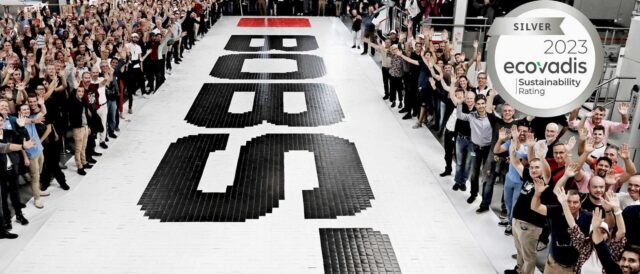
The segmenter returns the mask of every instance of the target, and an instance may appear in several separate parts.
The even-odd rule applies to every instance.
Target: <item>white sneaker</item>
[[[43,203],[40,199],[36,199],[35,201],[34,199],[34,204],[36,208],[40,208],[40,209],[44,207]]]
[[[422,127],[422,123],[417,123],[413,126],[411,127],[414,129],[416,129]]]
[[[50,193],[46,191],[40,191],[40,196],[41,196],[45,197],[50,195]]]

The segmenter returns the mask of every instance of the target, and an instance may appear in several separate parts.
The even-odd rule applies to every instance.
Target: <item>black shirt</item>
[[[513,218],[530,223],[531,224],[539,227],[543,227],[546,221],[546,217],[536,212],[531,209],[531,202],[534,195],[535,191],[533,180],[529,174],[529,169],[525,168],[523,171],[523,182],[520,195],[517,200],[513,210]]]
[[[547,206],[547,218],[550,229],[551,239],[549,253],[556,262],[562,265],[569,266],[575,265],[578,261],[579,253],[571,244],[571,239],[568,230],[568,224],[564,215],[562,207],[554,205],[555,206]],[[591,222],[592,216],[588,211],[580,210],[579,215],[576,221],[577,225],[584,235],[589,235],[589,230]]]
[[[595,205],[591,200],[589,197],[589,194],[582,194],[580,195],[582,203],[581,207],[582,209],[587,211],[588,212],[592,212],[594,211],[596,207],[600,209],[604,217],[604,208],[600,205]]]
[[[536,117],[532,120],[530,124],[534,134],[535,138],[539,140],[545,139],[545,135],[546,127],[549,123],[555,123],[563,127],[567,127],[568,125],[567,118],[563,115],[552,117]]]
[[[624,220],[627,233],[626,234],[627,241],[627,245],[640,245],[640,233],[637,232],[640,231],[640,205],[636,205],[632,206],[629,206],[625,208],[622,214]]]

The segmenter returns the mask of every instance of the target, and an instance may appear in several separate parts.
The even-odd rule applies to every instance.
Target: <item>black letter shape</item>
[[[227,187],[225,193],[207,193],[197,190],[209,153],[224,149],[228,138],[228,134],[202,134],[182,138],[170,145],[138,203],[149,219],[159,219],[164,222],[242,222],[248,219],[256,219],[269,213],[279,205],[279,201],[284,199],[284,152],[296,150],[306,150],[314,153],[319,184],[318,188],[303,191],[304,211],[305,219],[328,219],[340,216],[352,216],[369,207],[374,197],[354,143],[341,138],[319,134],[269,134],[254,138],[241,147],[233,185]]]
[[[276,125],[283,125],[301,127],[313,127],[338,123],[345,117],[335,91],[330,85],[314,83],[271,84],[267,83],[244,83],[242,84],[205,84],[200,91],[185,118],[187,122],[197,126],[211,128],[240,128],[262,124],[263,120]],[[252,112],[238,114],[228,112],[234,93],[239,91],[251,91],[255,92]],[[307,111],[293,114],[283,113],[283,92],[304,92]]]
[[[296,54],[234,54],[230,55],[225,55],[218,58],[210,74],[212,76],[225,79],[245,79],[262,80],[285,79],[291,80],[298,79],[309,79],[323,77],[326,73],[326,69],[322,58],[316,55]],[[265,73],[241,72],[245,59],[291,59],[296,61],[298,71],[282,73]]]
[[[389,236],[371,228],[320,228],[319,231],[324,264],[325,273],[355,273],[359,272],[376,273],[402,273],[390,240]]]
[[[314,36],[306,35],[232,35],[225,47],[225,50],[240,52],[257,52],[262,51],[277,50],[291,52],[309,51],[318,49],[318,44]],[[283,39],[296,39],[296,47],[284,47],[283,43]],[[252,39],[264,39],[264,45],[260,47],[251,47],[250,44]]]

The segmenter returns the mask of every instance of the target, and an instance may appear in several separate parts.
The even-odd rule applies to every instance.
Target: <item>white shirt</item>
[[[142,51],[141,47],[137,44],[131,43],[127,43],[125,46],[127,50],[131,55],[131,60],[133,61],[140,60],[141,54],[142,56]],[[135,65],[134,64],[133,68],[140,68],[140,63],[139,63]]]
[[[620,202],[621,208],[622,209],[624,210],[626,207],[636,205],[640,205],[640,199],[638,200],[633,200],[633,198],[626,192],[620,192],[616,194],[616,195]]]

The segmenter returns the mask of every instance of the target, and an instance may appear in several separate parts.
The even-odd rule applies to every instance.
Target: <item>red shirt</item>
[[[89,85],[89,86],[85,88],[85,91],[83,97],[83,101],[87,104],[95,107],[95,110],[98,110],[100,107],[99,100],[98,84],[92,84],[94,83],[90,84]],[[83,84],[81,84],[82,87],[86,86]]]

